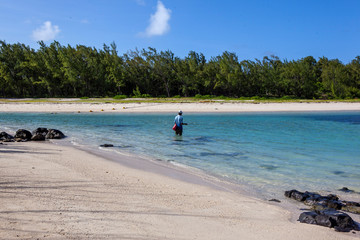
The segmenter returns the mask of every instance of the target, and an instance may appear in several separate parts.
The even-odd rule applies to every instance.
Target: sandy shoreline
[[[210,177],[199,176],[193,172],[182,172],[165,166],[137,160],[134,156],[121,156],[118,162],[108,160],[112,158],[70,147],[47,143],[28,142],[26,143],[8,143],[0,145],[0,224],[0,239],[352,239],[359,237],[359,233],[338,233],[331,229],[312,225],[302,224],[293,220],[298,218],[283,208],[283,203],[279,204],[253,198],[213,181]],[[147,103],[107,104],[69,103],[0,103],[0,112],[90,112],[144,113],[155,112],[176,112],[179,108],[186,112],[255,112],[288,111],[360,111],[360,103],[269,103],[263,104],[241,103],[222,103]]]
[[[100,103],[29,103],[0,103],[0,112],[91,112],[122,112],[120,113],[135,112],[143,113],[152,112],[175,112],[180,109],[185,112],[274,112],[309,111],[360,111],[360,103],[340,102],[316,103],[297,102],[291,103],[263,103],[255,104],[250,102],[246,103],[242,102],[227,103],[221,102],[184,103]]]
[[[273,204],[228,191],[217,190],[212,187],[177,180],[167,176],[129,167],[74,148],[47,143],[27,142],[29,143],[9,143],[0,146],[0,173],[1,179],[0,218],[0,239],[290,239],[353,239],[359,234],[347,233],[338,233],[331,229],[289,221],[291,216],[289,212]]]

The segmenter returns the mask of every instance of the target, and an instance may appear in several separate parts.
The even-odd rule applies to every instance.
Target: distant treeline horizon
[[[234,98],[249,97],[275,98],[322,99],[333,99],[360,98],[360,55],[346,65],[337,59],[329,59],[323,56],[317,60],[311,56],[295,60],[281,60],[275,56],[266,56],[261,60],[240,60],[236,54],[228,51],[207,60],[203,54],[192,51],[184,58],[176,57],[172,51],[158,51],[154,48],[130,50],[122,55],[118,55],[115,43],[108,45],[104,44],[102,49],[80,45],[73,47],[69,45],[65,46],[56,41],[48,45],[41,41],[37,50],[20,43],[10,44],[0,40],[0,97],[112,97],[116,95],[142,97],[170,97],[221,96]]]

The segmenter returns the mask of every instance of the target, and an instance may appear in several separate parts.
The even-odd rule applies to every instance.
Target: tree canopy
[[[242,60],[234,53],[226,51],[220,55],[207,60],[203,54],[192,51],[184,58],[179,58],[171,51],[158,51],[154,48],[131,50],[120,56],[114,42],[109,46],[105,44],[102,49],[98,49],[81,45],[74,47],[69,45],[65,46],[54,40],[49,46],[39,41],[39,49],[35,50],[21,43],[9,44],[4,41],[0,41],[0,97],[102,97],[120,95],[148,97],[162,97],[207,95],[233,97],[252,97],[256,96],[268,98],[277,97],[285,97],[305,99],[325,99],[356,98],[360,97],[360,55],[348,64],[344,64],[337,59],[330,59],[323,57],[317,60],[311,56],[296,60],[281,60],[275,56],[266,56],[262,59],[248,60]]]

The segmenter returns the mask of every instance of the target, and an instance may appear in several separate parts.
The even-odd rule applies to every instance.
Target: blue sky
[[[333,59],[337,58],[344,63],[348,63],[360,54],[360,0],[301,0],[268,0],[224,0],[218,1],[210,0],[108,0],[0,0],[0,39],[10,43],[23,43],[37,49],[37,41],[43,39],[48,45],[54,40],[59,41],[63,46],[69,44],[73,46],[80,44],[100,48],[105,44],[116,43],[120,55],[130,50],[153,47],[159,50],[171,50],[177,56],[184,58],[191,50],[204,54],[208,60],[227,51],[236,53],[240,60],[248,59],[252,60],[256,58],[260,59],[264,56],[274,54],[282,59],[295,60],[311,55],[317,59],[323,56]]]

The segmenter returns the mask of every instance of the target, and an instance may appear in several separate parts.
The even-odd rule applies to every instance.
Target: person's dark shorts
[[[177,135],[180,135],[181,137],[183,130],[184,129],[177,127],[176,131],[175,131]]]

